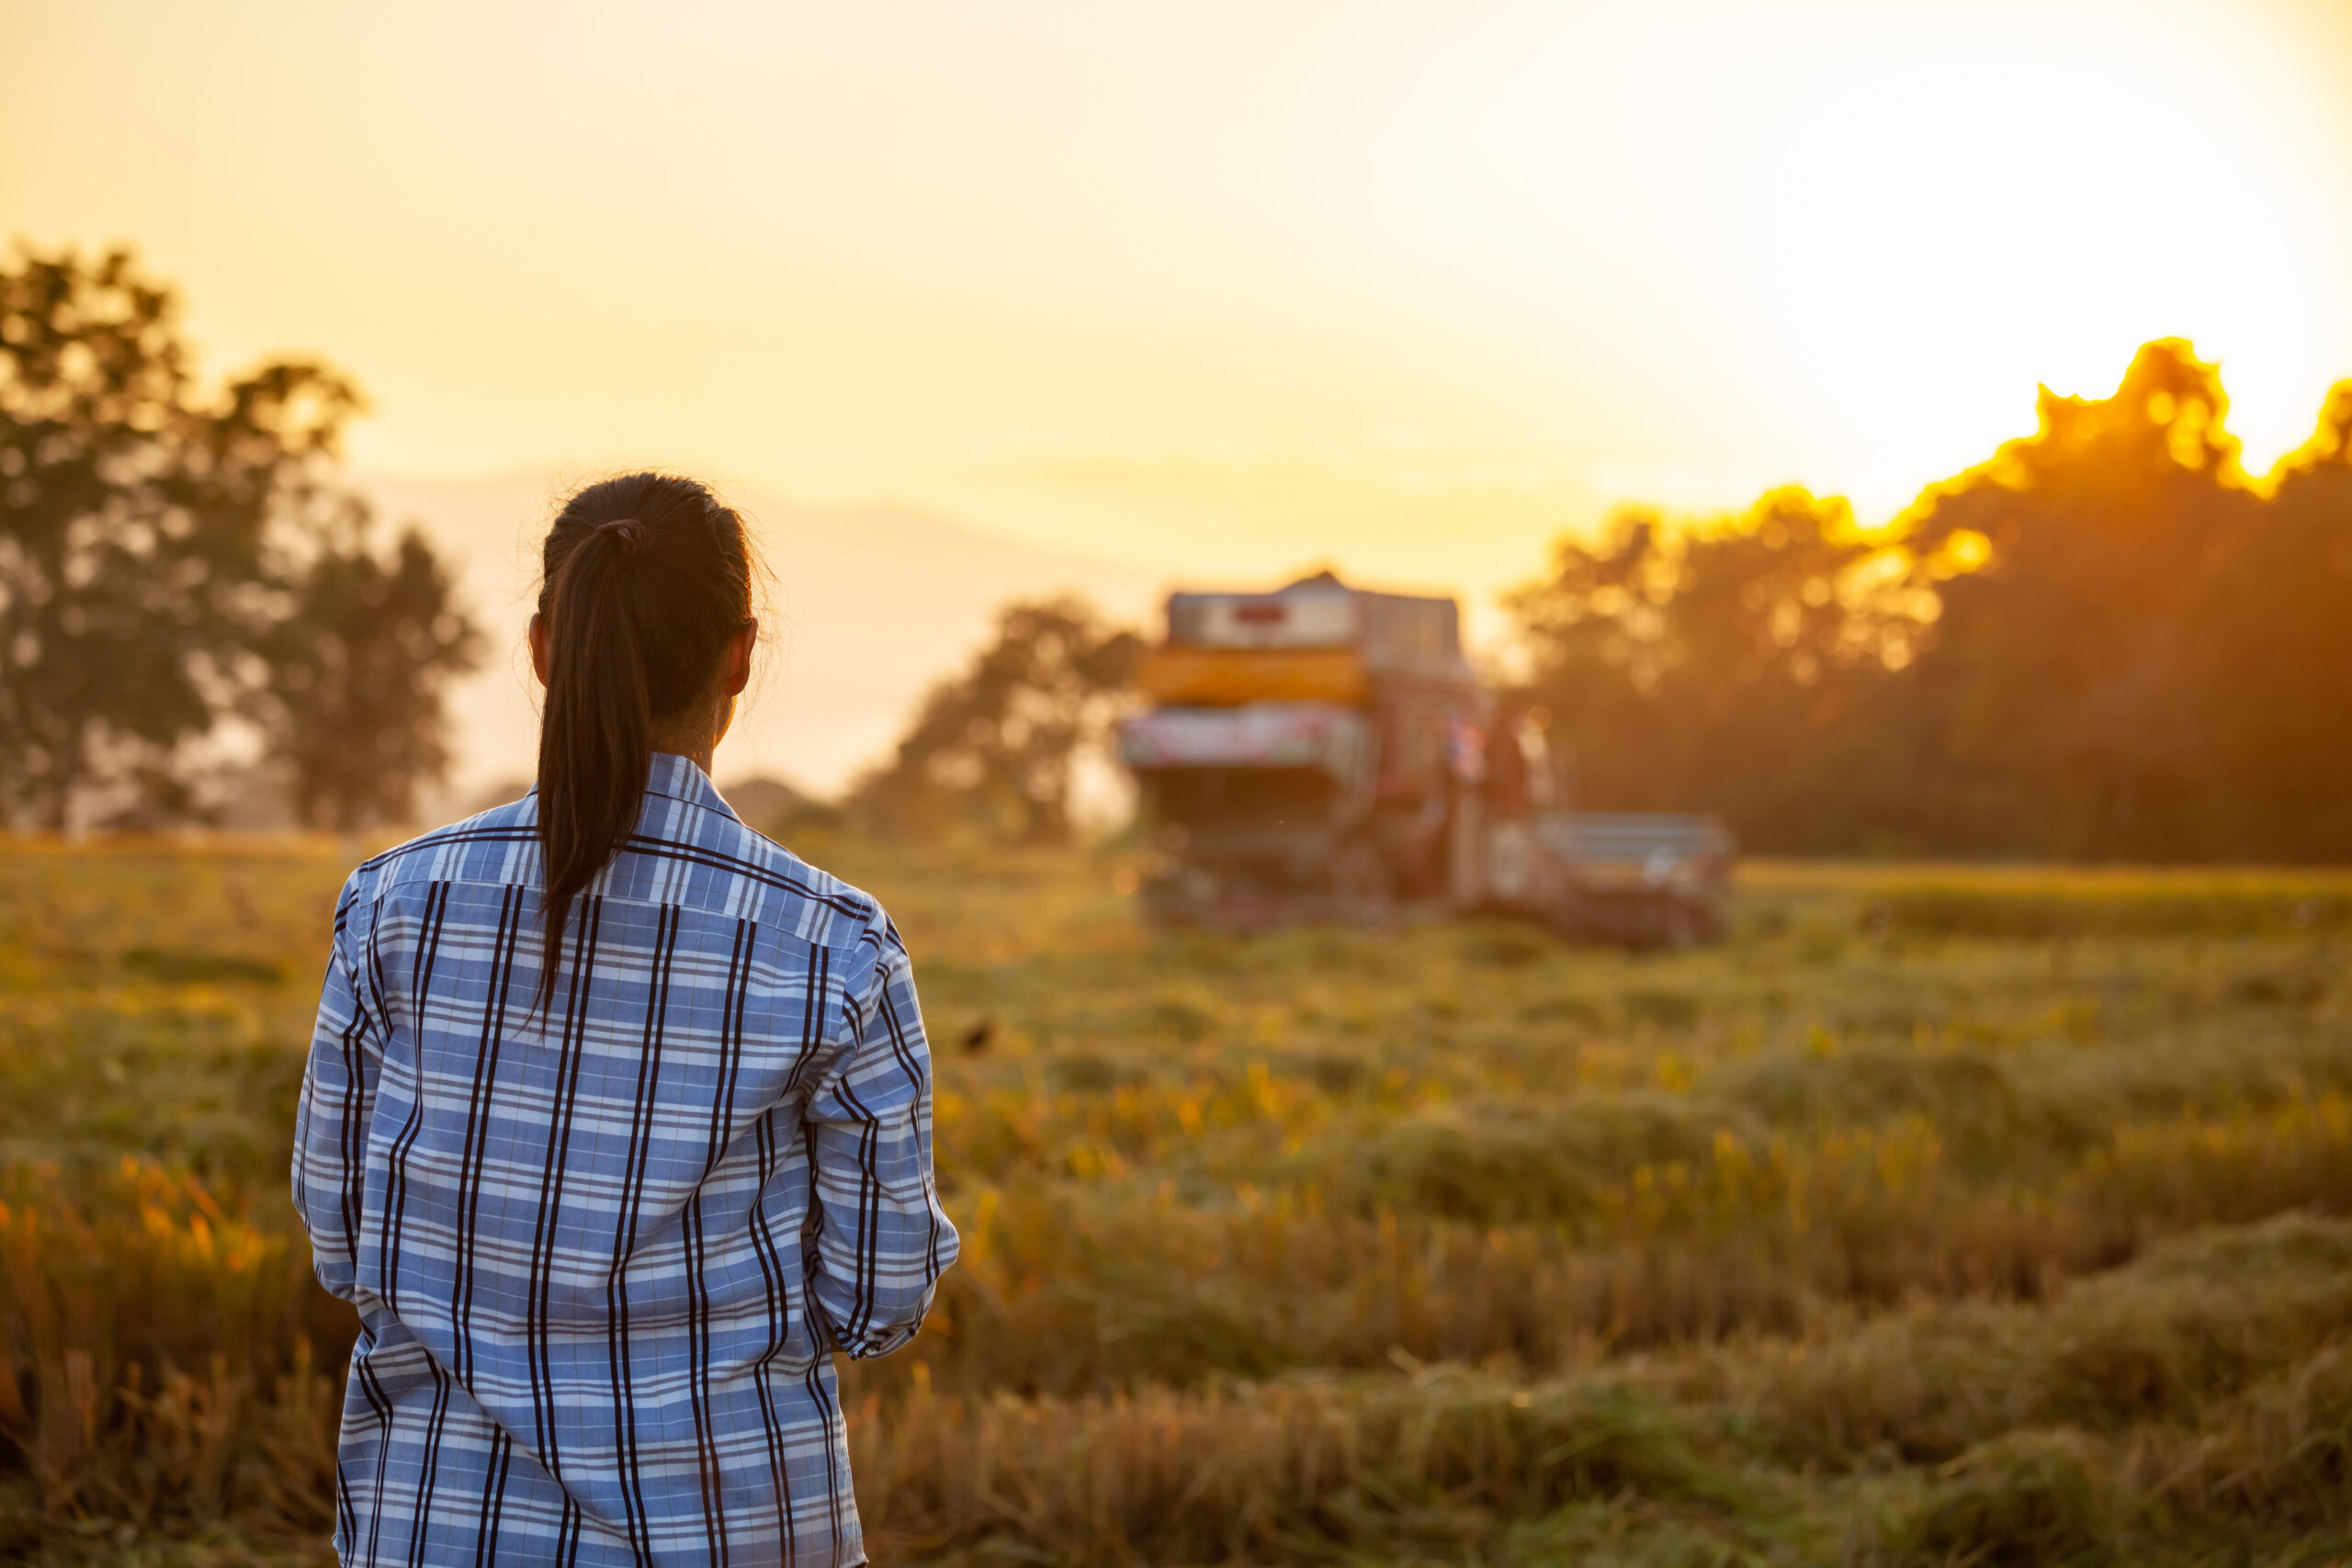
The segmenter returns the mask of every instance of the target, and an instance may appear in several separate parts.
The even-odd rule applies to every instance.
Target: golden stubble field
[[[878,1561],[1173,1563],[1254,1562],[1957,1562],[2341,1561],[2352,1522],[2352,874],[1751,863],[1725,946],[1654,957],[1574,947],[1515,924],[1150,937],[1115,893],[1119,854],[924,852],[822,839],[795,847],[884,898],[913,947],[938,1064],[938,1167],[967,1248],[914,1351],[845,1374],[859,1492]],[[349,860],[326,840],[56,845],[0,842],[0,1561],[156,1562],[328,1562],[330,1452],[348,1318],[311,1283],[283,1189],[290,1116],[333,900]]]

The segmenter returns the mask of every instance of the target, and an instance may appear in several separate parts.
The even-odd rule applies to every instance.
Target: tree
[[[1827,847],[1852,831],[1853,793],[1872,768],[1857,751],[1857,718],[1875,707],[1891,671],[1912,661],[1938,605],[1901,543],[1861,534],[1843,502],[1792,488],[1770,492],[1747,513],[1674,530],[1646,513],[1622,515],[1598,545],[1566,536],[1556,545],[1551,574],[1506,598],[1537,665],[1532,694],[1555,714],[1554,739],[1570,750],[1583,802],[1601,807],[1723,810],[1744,837],[1789,848]]]
[[[1780,491],[1744,515],[1673,530],[1632,517],[1600,544],[1564,540],[1550,575],[1510,599],[1534,660],[1534,685],[1577,750],[1587,805],[1720,809],[1752,846],[1781,851],[2034,854],[2082,859],[2352,859],[2352,382],[2332,394],[2312,441],[2259,485],[2242,472],[2219,372],[2177,339],[2142,347],[2110,398],[2040,397],[2037,429],[1924,495],[1880,536],[1857,534],[1840,503]]]
[[[2183,341],[2163,339],[2142,347],[2109,399],[2061,398],[2042,389],[2036,433],[2006,444],[1988,463],[1930,490],[1915,510],[1912,527],[1922,540],[1981,539],[1983,565],[1946,585],[1936,658],[1911,697],[1932,715],[1932,768],[1969,799],[1953,801],[1954,825],[1976,849],[2093,858],[2201,856],[2226,852],[2229,782],[2212,772],[2216,691],[2210,678],[2233,629],[2216,594],[2219,570],[2261,530],[2264,508],[2240,469],[2218,373]]]
[[[1108,627],[1094,608],[1074,595],[1011,604],[1000,613],[994,637],[962,675],[932,689],[889,762],[865,776],[852,790],[851,818],[873,832],[932,837],[961,823],[1008,841],[1062,843],[1071,836],[1070,798],[1074,765],[1089,748],[1101,747],[1120,707],[1141,648],[1133,633]]]
[[[2258,522],[2213,570],[2208,594],[2224,635],[2199,702],[2211,733],[2211,766],[2230,784],[2222,831],[2233,852],[2264,860],[2319,858],[2352,863],[2352,380],[2332,389],[2312,440],[2278,464]]]
[[[307,825],[349,830],[378,822],[410,820],[418,784],[447,770],[445,691],[447,681],[479,663],[481,637],[470,620],[454,606],[450,576],[413,526],[401,534],[386,558],[371,547],[372,517],[355,503],[325,546],[295,578],[292,612],[272,627],[263,646],[273,676],[264,703],[273,754],[291,764],[295,814]]]
[[[321,558],[352,503],[330,480],[342,427],[361,404],[356,387],[331,368],[305,360],[272,361],[209,393],[196,381],[175,295],[117,249],[92,263],[76,253],[22,253],[0,273],[0,804],[55,828],[97,797],[135,795],[166,814],[192,810],[190,745],[226,716],[264,706],[277,626],[300,611],[309,564]]]

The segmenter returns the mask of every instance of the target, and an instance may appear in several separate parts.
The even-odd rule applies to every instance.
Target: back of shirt
[[[575,907],[552,1004],[536,1007],[543,944],[535,796],[404,845],[359,869],[345,890],[301,1103],[294,1184],[322,1281],[361,1314],[342,1442],[338,1550],[346,1562],[467,1563],[514,1558],[589,1562],[854,1562],[863,1559],[828,1348],[880,1355],[911,1337],[957,1245],[931,1180],[929,1056],[903,943],[877,905],[742,827],[692,761],[657,754],[637,831]]]

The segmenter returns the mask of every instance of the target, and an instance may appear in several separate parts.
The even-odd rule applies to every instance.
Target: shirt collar
[[[719,813],[729,818],[740,820],[711,781],[697,764],[683,755],[657,751],[652,754],[646,791]]]

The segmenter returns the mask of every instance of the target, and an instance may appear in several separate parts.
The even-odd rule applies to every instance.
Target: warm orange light
[[[277,349],[320,351],[357,374],[379,411],[354,432],[362,467],[411,479],[534,476],[647,460],[693,468],[742,491],[924,505],[1054,552],[1214,581],[1270,581],[1313,562],[1385,584],[1456,589],[1489,632],[1493,590],[1538,568],[1547,538],[1627,501],[1735,511],[1781,483],[1851,497],[1865,526],[2032,426],[2034,385],[2104,396],[2140,342],[2181,333],[2222,365],[2252,470],[2304,438],[2325,388],[2352,369],[2352,205],[2335,199],[2335,150],[2352,143],[2352,32],[2297,0],[1985,0],[1942,7],[1849,0],[1638,4],[1107,7],[1044,0],[980,8],[676,6],[653,16],[531,3],[475,13],[302,7],[163,8],[7,6],[0,62],[0,204],[7,230],[46,243],[129,239],[187,289],[218,367]],[[514,589],[513,534],[469,542]]]

